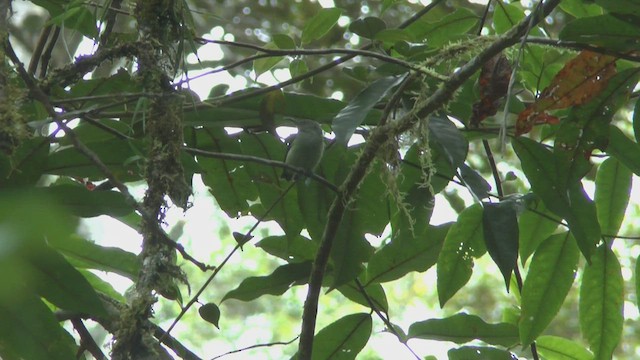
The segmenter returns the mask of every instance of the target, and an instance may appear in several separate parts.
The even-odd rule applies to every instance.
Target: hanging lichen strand
[[[143,248],[141,253],[142,267],[134,290],[128,298],[128,307],[121,315],[121,327],[115,336],[115,342],[112,355],[114,359],[158,358],[164,350],[153,339],[147,320],[152,316],[152,307],[156,300],[155,293],[171,298],[176,298],[176,280],[183,281],[184,277],[176,262],[176,251],[158,229],[164,218],[167,204],[165,200],[168,195],[173,203],[185,209],[191,190],[185,181],[180,156],[180,150],[183,140],[181,121],[182,99],[171,86],[171,79],[175,71],[178,57],[173,49],[178,37],[180,25],[179,16],[181,12],[180,1],[164,0],[155,1],[141,0],[136,5],[135,13],[143,45],[137,60],[139,79],[146,93],[154,95],[140,101],[144,103],[142,107],[143,128],[146,134],[148,148],[145,176],[148,187],[142,204],[149,217],[142,221]]]

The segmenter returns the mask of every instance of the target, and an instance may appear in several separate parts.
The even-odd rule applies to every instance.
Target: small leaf
[[[280,49],[287,50],[294,49],[296,48],[295,41],[289,36],[285,34],[273,34],[272,39],[273,43]]]
[[[516,360],[517,358],[515,355],[508,351],[492,347],[470,346],[465,346],[458,348],[449,350],[447,354],[449,360]]]
[[[609,247],[603,245],[598,248],[592,257],[592,263],[585,268],[580,289],[579,312],[580,323],[582,332],[594,354],[596,359],[610,359],[621,338],[623,326],[624,284],[620,264],[616,256]]]
[[[221,313],[219,307],[214,303],[208,303],[201,306],[198,310],[200,316],[204,320],[212,324],[219,329],[219,321]]]
[[[256,78],[267,71],[268,71],[279,63],[285,58],[282,56],[269,56],[257,59],[253,61],[253,66]],[[277,45],[272,42],[270,42],[263,46],[266,49],[275,50],[279,49]]]
[[[368,284],[364,289],[367,295],[366,298],[359,287],[353,282],[341,286],[337,289],[340,293],[350,300],[361,305],[372,308],[372,306],[369,301],[371,301],[377,310],[381,310],[384,312],[388,312],[388,301],[383,287],[379,284]]]
[[[599,167],[596,177],[595,200],[597,211],[598,221],[603,233],[612,236],[616,235],[624,218],[631,192],[632,180],[632,174],[630,170],[614,158],[607,158]]]
[[[254,236],[245,234],[237,232],[232,232],[232,235],[235,241],[237,242],[241,249],[242,249],[242,246],[252,239]]]
[[[372,320],[370,315],[365,313],[358,313],[345,316],[329,325],[318,332],[314,338],[314,350],[311,359],[316,360],[334,359],[339,360],[348,360],[355,359],[358,354],[364,347],[370,338],[372,329]]]
[[[540,336],[536,341],[536,346],[541,355],[550,360],[594,360],[593,354],[579,344],[575,342],[565,338],[554,336]]]
[[[484,203],[483,219],[483,232],[486,246],[491,257],[499,268],[503,276],[508,290],[512,273],[517,264],[518,248],[519,231],[516,213],[515,204],[511,202],[503,202],[497,203]]]
[[[301,262],[313,260],[319,244],[301,235],[298,235],[292,238],[285,236],[271,236],[264,238],[255,244],[255,246],[274,256],[278,257],[288,262]]]
[[[300,59],[295,59],[290,62],[289,66],[289,70],[292,78],[300,76],[308,72],[310,70],[309,69],[305,61]]]
[[[417,40],[425,39],[429,47],[436,48],[455,40],[476,26],[479,18],[477,14],[466,8],[459,8],[454,12],[440,18],[435,22],[431,19],[420,18],[419,20],[414,22],[406,28]]]
[[[342,9],[335,8],[320,9],[309,21],[303,29],[301,39],[302,44],[305,45],[324,36],[335,25],[342,14]]]
[[[574,240],[568,231],[564,233],[551,236],[540,245],[532,260],[521,292],[522,304],[522,310],[519,325],[519,330],[521,342],[525,347],[531,344],[545,329],[559,311],[570,289],[575,277],[579,256],[579,252]]]
[[[375,37],[377,33],[385,29],[386,29],[386,24],[382,19],[375,17],[368,17],[361,19],[359,19],[351,23],[348,30],[364,38],[371,39]]]
[[[431,319],[414,323],[409,327],[408,337],[442,341],[451,341],[459,344],[468,342],[475,339],[494,345],[499,345],[507,347],[513,346],[519,342],[518,334],[518,330],[515,325],[507,323],[489,324],[484,321],[479,317],[463,313],[459,313],[450,317],[442,319]]]
[[[243,301],[249,301],[257,298],[263,295],[281,295],[293,286],[301,282],[306,282],[309,276],[311,269],[311,262],[305,262],[303,263],[286,264],[277,268],[274,272],[267,276],[259,277],[250,277],[243,280],[236,289],[232,290],[225,295],[221,301],[229,299],[235,299]]]
[[[354,99],[335,116],[332,122],[332,128],[336,136],[336,142],[346,145],[358,126],[360,126],[367,115],[376,104],[389,93],[389,91],[403,80],[405,76],[392,76],[376,80],[359,93]]]

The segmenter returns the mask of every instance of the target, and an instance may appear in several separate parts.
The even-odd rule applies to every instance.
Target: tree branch
[[[311,272],[308,291],[304,307],[298,354],[298,359],[307,360],[311,359],[319,296],[326,267],[331,249],[337,230],[347,206],[353,199],[358,187],[366,174],[378,151],[386,142],[410,129],[421,119],[427,118],[430,114],[441,107],[452,98],[456,90],[488,60],[506,48],[515,44],[525,34],[530,23],[536,24],[553,10],[561,0],[549,0],[543,6],[540,12],[536,11],[531,14],[515,27],[492,43],[479,54],[463,66],[431,96],[423,104],[418,104],[418,108],[401,118],[397,123],[391,123],[375,129],[348,177],[340,187],[340,191],[330,208],[327,221],[322,238]]]

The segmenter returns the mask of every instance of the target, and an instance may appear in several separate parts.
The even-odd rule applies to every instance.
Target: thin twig
[[[356,277],[355,282],[360,292],[368,303],[370,307],[383,322],[387,327],[388,331],[395,335],[400,342],[411,352],[416,359],[420,360],[421,358],[408,344],[406,340],[399,334],[392,323],[390,322],[388,314],[383,315],[381,310],[377,306],[369,296],[366,291],[365,287]]]
[[[217,356],[214,357],[210,360],[213,360],[221,358],[225,356],[253,349],[263,347],[270,347],[278,345],[288,345],[292,343],[298,339],[300,337],[296,336],[295,338],[289,341],[283,342],[274,342],[262,344],[258,344],[249,346],[239,349],[233,350]]]
[[[215,269],[213,272],[191,299],[181,310],[181,311],[166,331],[167,336],[191,307],[197,302],[199,297],[214,279],[220,271],[235,253],[239,249],[252,238],[251,234],[257,227],[268,215],[279,202],[280,201],[276,200],[256,222],[238,243]],[[292,182],[279,197],[282,198],[295,186],[295,182]]]
[[[80,338],[80,349],[85,348],[96,360],[107,360],[107,357],[103,353],[85,326],[81,318],[75,317],[70,319],[70,320],[78,334]]]

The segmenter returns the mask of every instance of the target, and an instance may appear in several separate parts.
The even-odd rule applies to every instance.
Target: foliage
[[[0,77],[0,270],[0,356],[4,359],[69,359],[79,352],[106,359],[97,329],[86,330],[90,319],[110,335],[113,359],[170,358],[199,359],[206,344],[195,348],[173,330],[190,313],[202,318],[188,323],[194,328],[214,326],[222,334],[231,320],[251,328],[227,310],[253,304],[269,295],[282,303],[290,296],[307,293],[303,311],[288,318],[300,340],[285,343],[275,328],[272,342],[256,348],[291,344],[282,352],[301,359],[355,359],[383,328],[418,359],[414,344],[426,340],[444,342],[450,359],[605,359],[634,356],[638,343],[622,334],[639,327],[624,309],[640,283],[638,262],[631,280],[630,240],[623,223],[636,216],[629,205],[632,183],[640,173],[640,102],[636,101],[640,76],[638,0],[601,1],[547,0],[526,9],[528,3],[494,1],[484,7],[461,1],[435,1],[423,7],[404,1],[335,1],[336,7],[297,1],[163,1],[101,2],[33,0],[18,6],[31,15],[22,18],[3,7],[3,18],[13,17],[13,23],[0,28],[4,56]],[[165,230],[171,208],[189,212],[191,191],[202,180],[234,236],[219,236],[219,252],[209,257]],[[282,168],[301,172],[283,163],[288,146],[275,130],[302,118],[319,122],[332,137],[315,172],[294,183],[281,178]],[[434,318],[422,298],[423,312],[406,320],[393,316],[404,307],[392,287],[430,270],[438,276],[430,295],[442,308]],[[139,253],[95,243],[79,224],[99,216],[108,216],[139,232],[142,248]],[[223,273],[243,269],[237,261],[256,258],[270,267],[232,279]],[[580,336],[560,323],[577,301]],[[105,271],[134,281],[127,293],[119,293]],[[68,60],[65,50],[79,50],[82,39],[92,42],[90,54]],[[459,214],[448,223],[438,217],[446,199]],[[251,218],[257,225],[243,232],[231,225],[233,218]],[[318,298],[340,298],[338,313],[324,307]],[[199,78],[209,79],[204,100],[194,91]],[[487,286],[486,276],[503,279],[505,288]],[[239,80],[242,86],[217,81],[220,74]],[[180,306],[179,314],[166,314],[166,303]],[[491,260],[490,275],[476,264]],[[278,316],[271,308],[260,310],[270,318]],[[478,309],[484,297],[491,311]],[[254,230],[268,221],[267,232]],[[482,285],[487,294],[473,293]],[[133,196],[143,186],[144,196]]]

